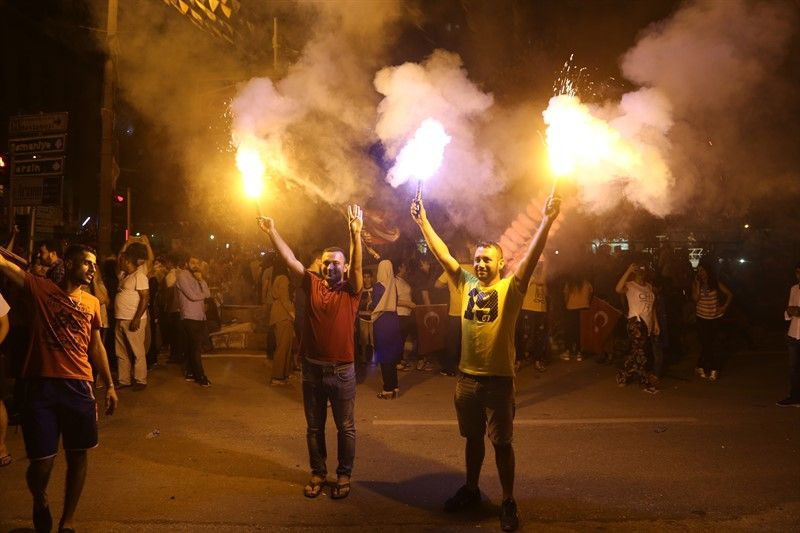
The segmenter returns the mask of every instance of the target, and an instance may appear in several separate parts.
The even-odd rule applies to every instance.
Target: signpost
[[[29,115],[18,115],[10,118],[8,131],[9,137],[10,172],[9,217],[10,228],[15,224],[15,207],[30,207],[30,229],[29,254],[32,250],[36,220],[36,208],[43,206],[55,207],[59,213],[62,207],[63,182],[66,160],[65,154],[67,137],[68,112],[54,112]]]
[[[9,141],[9,153],[14,157],[26,157],[38,154],[63,153],[66,148],[66,134],[58,134],[39,137],[33,137],[16,139]]]

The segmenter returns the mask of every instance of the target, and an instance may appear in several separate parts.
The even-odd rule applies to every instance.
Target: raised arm
[[[619,280],[614,290],[619,294],[625,294],[627,291],[626,284],[631,274],[638,266],[636,263],[631,263],[627,269]]]
[[[561,200],[556,196],[552,196],[548,198],[543,211],[543,218],[539,227],[523,257],[519,263],[515,273],[515,278],[521,291],[526,291],[531,277],[543,250],[551,227],[559,213]]]
[[[178,290],[190,301],[203,301],[211,296],[209,287],[200,273],[200,278],[196,278],[193,274],[187,271],[180,271],[177,277],[175,285]]]
[[[146,248],[147,254],[146,267],[146,271],[149,275],[152,271],[154,266],[155,256],[148,237],[145,235],[140,236],[140,241]]]
[[[460,274],[460,266],[458,262],[450,253],[448,248],[432,227],[428,220],[424,206],[421,197],[417,196],[412,202],[410,211],[412,217],[421,230],[428,247],[444,269],[447,275],[455,285],[458,285],[458,281]]]
[[[348,221],[350,240],[350,252],[348,274],[348,279],[354,291],[359,292],[363,287],[362,264],[362,246],[361,231],[363,227],[363,212],[360,206],[354,204],[348,207]]]
[[[17,265],[9,261],[0,254],[0,272],[8,278],[11,282],[20,287],[24,287],[25,272]]]
[[[277,232],[273,219],[261,216],[257,219],[259,227],[262,231],[268,235],[278,252],[286,263],[292,277],[299,278],[303,276],[305,269],[301,262],[297,258],[291,249]]]
[[[9,240],[5,247],[6,250],[13,252],[17,235],[19,234],[19,230],[18,226],[14,223],[11,230]]]

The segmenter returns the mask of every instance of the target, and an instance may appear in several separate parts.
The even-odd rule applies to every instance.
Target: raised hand
[[[410,209],[410,213],[415,222],[419,224],[426,220],[426,213],[421,195],[417,194],[411,204]]]
[[[553,221],[558,215],[560,213],[561,199],[558,195],[551,195],[547,200],[543,211],[543,215]]]
[[[275,225],[273,219],[269,217],[259,216],[257,218],[257,222],[260,229],[265,233],[270,234],[270,232],[275,230]]]
[[[361,207],[355,204],[348,206],[347,210],[348,218],[348,222],[349,228],[352,233],[356,234],[360,233],[363,227],[363,211]]]

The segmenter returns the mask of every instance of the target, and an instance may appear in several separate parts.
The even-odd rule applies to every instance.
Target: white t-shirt
[[[132,273],[128,275],[123,272],[119,272],[119,286],[117,294],[115,298],[115,319],[130,320],[134,317],[139,303],[140,297],[137,291],[145,290],[149,290],[149,285],[147,276],[145,273],[145,266],[141,265]],[[141,316],[146,317],[146,310]]]
[[[0,317],[6,316],[10,311],[10,307],[6,300],[4,299],[2,295],[0,295]]]
[[[650,333],[652,332],[654,322],[653,317],[653,310],[655,295],[652,288],[649,284],[641,285],[633,281],[629,281],[625,283],[628,306],[628,318],[637,317],[644,321]]]
[[[406,281],[401,278],[396,276],[395,278],[395,282],[398,300],[412,301],[412,291],[410,286]],[[410,316],[412,312],[411,308],[403,306],[397,305],[396,311],[399,316]]]

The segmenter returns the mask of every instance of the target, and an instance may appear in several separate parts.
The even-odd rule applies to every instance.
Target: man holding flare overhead
[[[277,231],[272,218],[258,217],[259,228],[268,235],[288,267],[290,275],[297,281],[301,281],[305,294],[306,315],[301,329],[300,352],[302,359],[302,378],[304,409],[307,425],[307,440],[312,478],[304,488],[305,497],[314,498],[320,494],[327,477],[325,428],[327,408],[329,402],[337,429],[338,458],[337,481],[330,492],[333,499],[345,498],[350,493],[350,481],[355,453],[354,403],[356,388],[354,361],[354,331],[363,281],[361,232],[363,225],[363,211],[358,205],[350,205],[347,212],[350,241],[349,261],[340,248],[326,248],[321,254],[319,271],[306,270]]]
[[[466,438],[466,482],[444,505],[445,512],[454,512],[480,506],[481,498],[478,483],[485,452],[484,437],[486,431],[493,445],[503,496],[500,519],[503,531],[512,531],[518,528],[517,507],[513,497],[515,462],[512,441],[515,406],[514,393],[515,325],[529,281],[545,245],[548,233],[560,210],[560,199],[552,195],[546,202],[541,223],[512,277],[501,278],[504,262],[502,248],[495,242],[482,242],[477,245],[474,257],[474,275],[462,269],[428,221],[421,196],[417,194],[411,205],[411,216],[420,228],[428,246],[452,282],[461,292],[462,353],[455,395],[455,406],[461,435]]]

